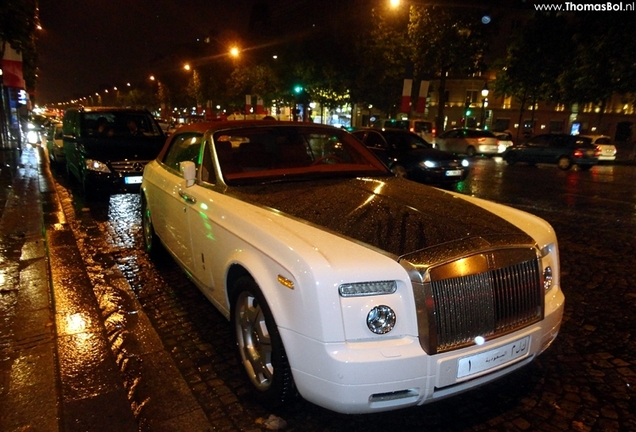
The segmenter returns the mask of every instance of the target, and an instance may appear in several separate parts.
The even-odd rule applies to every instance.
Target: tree
[[[355,45],[357,54],[354,58],[356,62],[356,69],[357,73],[351,88],[351,96],[353,101],[366,105],[372,105],[390,117],[396,113],[402,91],[403,81],[409,68],[410,50],[406,32],[407,24],[404,18],[385,8],[372,9],[371,25],[368,26],[368,30],[358,38]]]
[[[451,75],[467,76],[485,70],[484,57],[487,42],[484,25],[481,21],[482,13],[479,9],[457,7],[453,8],[430,6],[411,6],[409,15],[409,41],[413,47],[412,60],[415,66],[414,71],[415,75],[439,80],[438,95],[438,109],[436,121],[437,130],[442,131],[445,117],[444,110],[446,102],[446,79]]]
[[[522,124],[523,114],[529,104],[534,109],[538,101],[562,101],[561,89],[559,83],[559,77],[567,66],[572,52],[571,35],[567,22],[563,16],[554,14],[537,13],[524,27],[517,38],[509,45],[506,58],[497,63],[497,76],[493,86],[495,94],[501,96],[505,95],[514,97],[520,104],[519,115],[519,124]]]
[[[636,31],[633,25],[634,14],[625,13],[615,14],[586,13],[576,15],[573,40],[575,45],[571,63],[562,72],[559,78],[564,101],[570,103],[594,103],[600,107],[597,127],[600,128],[605,105],[616,93],[633,102],[636,94],[636,46],[633,42],[636,38]]]

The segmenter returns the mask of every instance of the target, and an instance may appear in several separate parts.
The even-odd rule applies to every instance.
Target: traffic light
[[[300,85],[296,85],[294,88],[294,93],[299,94],[301,94],[304,90],[304,88]]]

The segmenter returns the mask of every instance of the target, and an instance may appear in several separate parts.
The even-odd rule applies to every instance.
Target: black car
[[[106,193],[138,190],[141,183],[143,170],[147,163],[156,158],[166,140],[166,136],[149,111],[132,109],[99,107],[100,108],[75,108],[66,110],[63,121],[63,147],[66,158],[66,167],[69,177],[78,180],[85,194],[100,191]]]
[[[567,170],[576,165],[582,170],[588,170],[593,166],[597,164],[600,153],[596,146],[592,142],[590,138],[565,134],[542,134],[533,137],[523,143],[514,145],[507,148],[502,157],[509,165],[513,165],[519,162],[524,162],[530,164],[545,163],[552,164],[556,164],[560,169]]]
[[[465,179],[469,171],[469,164],[467,160],[460,158],[452,153],[434,149],[432,145],[416,134],[408,131],[395,129],[361,129],[351,133],[359,139],[372,151],[398,176],[424,183],[436,184],[455,183]]]

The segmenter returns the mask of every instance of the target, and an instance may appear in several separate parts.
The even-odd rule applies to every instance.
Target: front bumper
[[[518,331],[487,342],[480,346],[473,346],[432,356],[427,355],[422,349],[417,337],[407,336],[379,341],[340,343],[322,343],[287,329],[280,329],[292,369],[297,389],[306,400],[334,411],[348,414],[377,412],[419,405],[458,394],[499,378],[529,363],[549,346],[558,334],[563,312],[564,299],[560,290],[550,299],[546,299],[546,316],[542,321]],[[476,373],[463,376],[459,371],[460,359],[509,347],[522,340],[530,341],[526,353],[508,362]]]

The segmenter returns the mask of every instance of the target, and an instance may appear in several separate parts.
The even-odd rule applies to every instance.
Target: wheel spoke
[[[255,298],[244,293],[238,304],[237,319],[239,342],[239,346],[243,359],[244,365],[250,378],[257,387],[262,388],[266,388],[270,386],[273,378],[272,353],[271,339],[266,324],[264,315]]]

